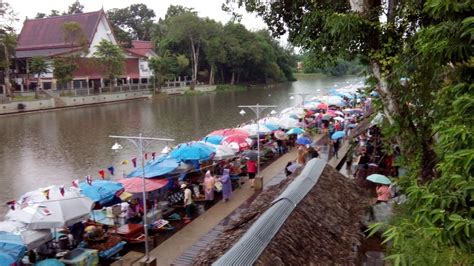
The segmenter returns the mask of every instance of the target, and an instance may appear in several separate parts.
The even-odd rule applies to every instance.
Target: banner
[[[16,201],[14,200],[12,200],[6,203],[9,207],[11,210],[15,210]]]
[[[136,167],[137,165],[137,158],[134,158],[131,160],[133,164],[133,167]]]
[[[111,175],[114,175],[114,168],[115,167],[111,166],[107,168]]]
[[[98,172],[100,177],[102,178],[100,179],[104,179],[105,177],[105,171],[104,170],[99,170]]]

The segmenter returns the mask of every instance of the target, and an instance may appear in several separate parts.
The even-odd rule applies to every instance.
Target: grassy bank
[[[237,85],[221,84],[222,85],[217,85],[216,90],[217,91],[244,91],[248,88],[244,85]]]

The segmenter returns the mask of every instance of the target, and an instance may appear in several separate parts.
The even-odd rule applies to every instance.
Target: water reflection
[[[300,92],[323,93],[330,87],[346,85],[346,82],[355,82],[359,78],[351,77],[338,79],[301,80],[293,83],[281,84],[272,88],[252,88],[245,91],[211,93],[197,96],[176,96],[165,98],[156,98],[152,100],[140,100],[123,103],[5,117],[1,117],[0,138],[0,203],[15,199],[25,192],[52,184],[69,186],[74,179],[83,179],[86,174],[98,178],[98,171],[113,165],[117,169],[115,178],[119,178],[124,171],[128,172],[132,169],[132,165],[120,165],[121,161],[136,157],[136,150],[132,145],[123,142],[124,150],[115,153],[110,148],[114,142],[108,135],[136,135],[140,133],[146,136],[172,138],[176,140],[172,145],[191,140],[197,140],[216,129],[234,126],[254,118],[250,111],[244,116],[240,115],[238,105],[253,104],[271,104],[278,105],[277,111],[299,103],[301,99],[290,100],[288,92]],[[147,151],[160,151],[167,143],[151,143]],[[6,205],[1,204],[0,214],[6,212]],[[266,110],[263,114],[267,114],[272,110]]]

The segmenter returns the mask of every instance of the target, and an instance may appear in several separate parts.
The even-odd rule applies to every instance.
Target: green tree
[[[203,43],[203,51],[205,55],[205,58],[210,67],[209,74],[209,84],[213,85],[215,81],[215,74],[217,70],[218,65],[226,62],[226,54],[223,48],[223,39],[222,39],[224,32],[222,24],[215,22],[214,20],[206,19],[204,22],[207,37]]]
[[[67,12],[64,13],[65,15],[70,14],[78,14],[83,13],[84,6],[77,0],[69,6]]]
[[[162,85],[165,80],[169,80],[174,78],[182,72],[184,68],[185,68],[189,65],[189,61],[184,55],[180,55],[176,56],[169,53],[167,50],[162,56],[157,56],[150,59],[149,62],[150,70],[151,68],[154,76],[155,88],[157,85],[160,90]]]
[[[4,93],[8,96],[12,96],[12,88],[10,78],[10,69],[11,63],[10,58],[15,54],[14,49],[15,51],[16,41],[17,37],[13,26],[16,21],[18,21],[17,15],[11,7],[8,2],[4,2],[2,6],[0,6],[0,11],[2,14],[3,22],[0,26],[0,45],[2,46],[0,49],[0,69],[3,69],[4,75],[5,91]]]
[[[47,16],[50,17],[54,17],[59,16],[61,15],[59,11],[57,10],[51,10],[49,15]]]
[[[35,89],[35,98],[39,98],[39,92],[41,75],[42,75],[49,72],[48,71],[49,66],[47,62],[45,57],[39,56],[35,56],[30,59],[29,64],[29,69],[30,73],[32,73],[37,76],[37,85]]]
[[[193,8],[189,8],[181,6],[182,5],[170,5],[167,10],[166,14],[165,15],[165,20],[169,20],[170,18],[174,17],[187,13],[192,13],[196,15],[197,15],[197,13]]]
[[[38,12],[35,17],[35,19],[38,19],[45,18],[48,16],[44,13]]]
[[[187,48],[190,54],[192,69],[192,81],[191,88],[193,89],[197,82],[197,77],[199,64],[200,54],[203,43],[207,38],[205,29],[203,27],[203,20],[193,13],[187,12],[171,18],[167,21],[168,29],[166,36],[161,42],[165,47],[170,45],[170,43],[181,44]]]
[[[148,8],[145,4],[133,4],[128,7],[120,9],[112,9],[107,12],[107,15],[113,26],[118,38],[122,42],[128,42],[133,39],[144,40],[149,41],[154,17],[155,19],[155,14],[153,10]]]
[[[108,41],[103,39],[96,47],[98,49],[94,52],[93,56],[102,67],[103,73],[106,77],[108,79],[110,88],[112,88],[115,82],[116,78],[124,73],[125,63],[125,56],[122,51],[120,47]]]

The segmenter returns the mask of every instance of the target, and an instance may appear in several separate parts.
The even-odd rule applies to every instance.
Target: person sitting
[[[136,198],[133,198],[129,204],[127,212],[127,221],[130,223],[140,223],[142,220],[143,211],[141,207]]]

